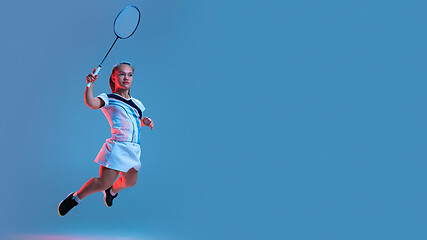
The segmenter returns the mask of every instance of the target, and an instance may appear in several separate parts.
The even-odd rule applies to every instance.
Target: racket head
[[[133,35],[137,28],[140,22],[140,15],[141,15],[139,10],[136,6],[130,5],[126,7],[117,15],[117,16],[114,22],[114,32],[117,37],[122,39],[126,39]]]

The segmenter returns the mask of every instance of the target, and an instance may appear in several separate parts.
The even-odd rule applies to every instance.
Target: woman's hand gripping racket
[[[94,68],[94,70],[88,75],[86,77],[87,86],[90,87],[91,84],[97,80],[98,76],[94,74],[96,72],[96,68]]]
[[[134,6],[130,5],[122,10],[117,16],[114,22],[114,31],[116,38],[105,56],[93,73],[95,78],[98,74],[104,61],[108,55],[118,39],[126,39],[132,36],[136,30],[139,24],[140,20],[140,12],[138,8]],[[90,81],[87,85],[87,87],[90,87],[93,81]]]

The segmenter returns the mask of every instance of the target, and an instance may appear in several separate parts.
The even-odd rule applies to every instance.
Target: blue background
[[[3,98],[1,124],[2,181],[0,195],[0,231],[5,238],[26,239],[140,239],[302,239],[426,239],[426,133],[426,27],[425,1],[334,0],[268,1],[203,1],[197,0],[116,1],[104,0],[82,1],[17,1],[2,2],[1,70]],[[143,102],[148,110],[144,113],[155,121],[155,130],[142,130],[142,167],[137,186],[123,191],[110,210],[103,205],[101,193],[91,195],[65,217],[60,218],[56,211],[58,203],[69,193],[77,190],[91,177],[98,175],[98,166],[93,160],[110,132],[108,124],[101,111],[87,108],[83,100],[85,77],[100,61],[114,40],[112,24],[117,13],[128,4],[137,5],[143,12],[141,26],[132,38],[118,42],[105,62],[95,85],[95,94],[109,92],[108,79],[112,66],[122,60],[130,61],[136,67],[131,94]]]

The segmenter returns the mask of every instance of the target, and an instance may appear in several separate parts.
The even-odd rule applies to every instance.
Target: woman
[[[140,140],[139,135],[141,126],[149,126],[152,130],[154,125],[152,120],[142,115],[145,108],[140,101],[130,96],[130,90],[133,80],[133,75],[134,69],[129,62],[122,62],[114,66],[110,78],[111,95],[103,93],[95,98],[93,96],[93,83],[97,80],[97,76],[93,74],[95,70],[86,77],[86,83],[92,82],[91,87],[86,87],[85,94],[85,102],[88,107],[92,109],[101,109],[105,115],[111,127],[112,137],[106,141],[94,161],[100,164],[99,177],[93,177],[88,181],[76,192],[71,193],[58,205],[58,212],[60,216],[64,216],[85,197],[97,192],[103,191],[105,204],[110,208],[113,203],[113,199],[117,197],[119,191],[136,185],[138,171],[141,165],[140,158]]]

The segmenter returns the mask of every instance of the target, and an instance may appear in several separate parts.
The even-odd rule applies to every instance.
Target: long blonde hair
[[[114,93],[115,91],[115,85],[113,81],[113,76],[115,72],[116,71],[117,71],[120,66],[124,64],[125,64],[131,67],[133,72],[134,72],[134,67],[128,62],[121,62],[117,64],[113,67],[112,72],[109,79],[109,84],[112,92]],[[130,95],[130,88],[129,90],[129,97]]]

